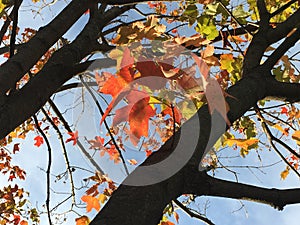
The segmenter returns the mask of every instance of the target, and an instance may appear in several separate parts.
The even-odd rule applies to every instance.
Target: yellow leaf
[[[285,170],[281,172],[281,174],[280,175],[282,180],[285,180],[289,173],[290,167],[287,166]]]
[[[104,194],[100,194],[98,198],[99,202],[100,201],[103,205],[107,199],[107,196]]]
[[[292,136],[293,139],[296,140],[298,145],[300,145],[300,129],[299,131],[295,131],[293,135]]]
[[[249,147],[253,145],[258,143],[258,139],[254,138],[250,138],[252,139],[229,139],[225,140],[225,144],[226,144],[231,147],[231,146],[235,145],[242,148],[243,149],[248,150]]]
[[[272,126],[283,133],[283,134],[287,136],[288,134],[288,130],[283,128],[278,124],[276,124]]]
[[[0,14],[2,15],[5,8],[6,7],[8,6],[2,2],[4,1],[0,1]]]

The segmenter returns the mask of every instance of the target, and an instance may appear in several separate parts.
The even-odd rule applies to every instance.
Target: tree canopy
[[[174,1],[104,0],[43,1],[1,0],[0,5],[2,23],[0,33],[1,40],[0,99],[0,172],[4,175],[0,193],[0,223],[13,225],[71,223],[78,225],[114,224],[131,225],[163,225],[184,224],[181,218],[183,212],[205,224],[218,224],[223,221],[213,221],[206,212],[207,206],[197,207],[202,196],[252,201],[283,211],[285,206],[300,203],[300,189],[288,181],[300,177],[300,109],[299,60],[300,16],[299,1],[257,0],[238,1],[234,0],[186,0]],[[37,189],[33,182],[28,190],[21,186],[36,173],[25,168],[40,170],[39,180],[44,186],[43,201],[36,204],[30,200]],[[37,18],[50,12],[53,14],[42,24]],[[27,23],[22,21],[31,13],[33,18]]]

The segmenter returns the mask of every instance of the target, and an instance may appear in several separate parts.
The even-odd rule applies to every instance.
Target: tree
[[[188,211],[187,207],[177,199],[182,195],[201,196],[215,196],[236,199],[246,199],[270,205],[281,210],[287,205],[300,202],[300,190],[296,188],[283,190],[267,188],[219,179],[210,174],[218,167],[218,159],[210,161],[208,166],[199,170],[199,163],[216,142],[241,149],[241,156],[246,157],[250,150],[258,147],[257,126],[262,128],[260,142],[269,143],[286,165],[286,169],[280,174],[284,180],[291,170],[298,175],[299,147],[293,147],[280,139],[280,135],[299,142],[299,111],[296,103],[300,97],[300,90],[297,63],[298,52],[293,50],[292,54],[286,54],[299,40],[299,16],[298,1],[248,1],[249,12],[233,1],[185,1],[166,3],[155,1],[149,2],[146,10],[139,0],[73,0],[47,25],[36,30],[28,29],[24,31],[21,42],[16,44],[18,12],[23,1],[19,0],[14,3],[10,15],[4,15],[6,19],[0,32],[0,36],[7,46],[1,48],[1,54],[6,53],[7,61],[1,65],[0,78],[0,116],[2,149],[17,136],[23,136],[33,129],[37,129],[41,134],[35,138],[35,145],[40,146],[44,141],[50,146],[47,136],[41,126],[46,119],[63,140],[63,135],[50,111],[55,112],[66,130],[72,136],[67,140],[77,144],[89,158],[89,154],[78,140],[78,133],[71,129],[51,98],[56,92],[83,86],[90,90],[82,74],[94,65],[95,59],[85,58],[97,52],[101,53],[97,63],[97,69],[107,68],[119,64],[117,76],[105,72],[94,76],[100,91],[113,97],[113,102],[103,114],[101,122],[108,126],[108,133],[111,137],[105,149],[102,137],[89,142],[94,149],[104,149],[116,163],[126,164],[119,147],[105,120],[111,111],[121,92],[118,86],[124,87],[129,83],[140,85],[138,78],[147,78],[147,71],[155,72],[157,77],[166,77],[181,84],[188,74],[185,69],[179,68],[170,63],[150,61],[154,57],[166,54],[161,48],[167,48],[161,43],[173,43],[179,48],[184,47],[193,52],[191,56],[202,74],[202,91],[191,89],[196,79],[186,81],[185,86],[197,108],[197,113],[182,124],[172,102],[166,102],[157,96],[153,99],[165,107],[160,115],[169,115],[170,131],[167,141],[132,173],[123,182],[117,189],[109,178],[104,178],[100,172],[90,178],[97,183],[80,199],[88,204],[87,209],[100,209],[99,202],[95,201],[95,195],[102,204],[109,197],[108,201],[90,224],[148,224],[159,224],[167,205],[173,201],[179,207]],[[129,120],[130,128],[127,134],[134,146],[143,137],[147,136],[149,119],[155,115],[150,103],[150,96],[144,95],[139,98],[137,93],[125,91],[127,102],[130,107],[129,118],[121,118],[120,111],[116,120],[120,122]],[[145,40],[153,41],[151,57],[138,64],[133,57],[135,49],[126,45],[142,42]],[[88,9],[89,20],[76,38],[71,43],[62,37]],[[209,70],[217,70],[215,77],[224,89],[225,102],[220,103],[215,99],[221,96],[208,96],[220,89],[215,89],[215,79],[209,79]],[[183,165],[177,171],[168,171],[169,167],[159,167],[157,163],[169,158],[173,159],[170,169],[180,159],[184,159],[187,154],[191,154]],[[6,167],[12,181],[16,176],[23,178],[24,173],[11,166]],[[99,194],[97,187],[105,181],[109,186],[106,193]],[[64,83],[79,74],[81,83]],[[263,102],[267,97],[273,112],[268,111]],[[247,113],[251,109],[257,119],[252,121]],[[38,121],[37,112],[44,113],[44,121]],[[66,159],[68,172],[71,180],[73,171]],[[271,100],[278,100],[284,102],[279,107]],[[10,187],[8,192],[15,193],[20,189]],[[46,201],[50,224],[49,197]],[[77,222],[85,222],[87,218],[83,215]],[[97,163],[90,159],[92,164],[101,172]],[[144,113],[146,120],[139,118],[140,111]],[[139,180],[149,182],[142,185],[136,185]],[[44,107],[45,103],[51,107],[48,113]],[[180,29],[189,30],[184,37]],[[13,218],[12,223],[18,224],[20,219]],[[197,215],[204,221],[211,223],[207,218]],[[7,211],[8,215],[14,215],[15,211]],[[104,57],[111,49],[110,58]],[[18,150],[18,145],[14,144],[14,152]],[[274,128],[278,130],[277,135],[272,132]],[[143,174],[143,168],[151,168]],[[4,193],[3,198],[12,201]],[[165,220],[160,224],[172,224]],[[2,159],[7,160],[3,150]],[[236,8],[229,10],[231,3]],[[278,146],[284,147],[285,154]],[[12,31],[5,35],[8,28]],[[173,52],[173,59],[178,56]],[[201,95],[200,99],[192,96]],[[219,104],[226,104],[220,109]],[[131,98],[135,102],[130,105]],[[163,175],[172,172],[167,177]],[[178,146],[182,147],[178,153]],[[225,130],[230,127],[231,131]]]

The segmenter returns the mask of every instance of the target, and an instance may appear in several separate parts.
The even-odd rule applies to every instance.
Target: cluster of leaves
[[[19,188],[19,186],[15,184],[15,186],[9,185],[0,190],[0,200],[1,198],[0,207],[1,216],[0,220],[0,224],[27,225],[29,219],[35,224],[39,222],[39,217],[36,209],[29,207],[27,198],[24,197],[28,197],[29,193],[25,192],[23,188]],[[12,165],[11,161],[12,157],[10,151],[7,149],[8,145],[3,139],[1,143],[0,154],[0,172],[5,175],[7,174],[9,175],[8,180],[10,182],[15,181],[17,178],[21,180],[25,179],[26,172],[17,165]],[[14,144],[13,147],[12,154],[16,154],[19,150],[19,144]]]
[[[99,211],[101,207],[101,203],[103,205],[109,198],[117,188],[115,183],[109,178],[107,176],[103,175],[99,172],[96,172],[94,175],[88,178],[84,179],[84,181],[92,181],[94,184],[87,190],[86,191],[86,195],[81,196],[81,200],[86,203],[86,211],[89,212],[93,209],[97,211]],[[89,223],[89,218],[85,215],[82,216],[76,219],[76,225],[85,225]],[[101,189],[101,194],[99,191],[100,187]]]

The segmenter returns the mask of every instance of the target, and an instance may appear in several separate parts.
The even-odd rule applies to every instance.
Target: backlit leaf
[[[40,147],[44,142],[44,140],[42,136],[37,136],[34,138],[35,142],[34,145],[38,147]]]
[[[75,219],[76,225],[88,225],[90,222],[89,218],[86,216],[82,216],[80,217]]]
[[[100,205],[99,201],[96,197],[85,195],[81,197],[81,200],[87,204],[86,209],[87,212],[89,212],[93,209],[96,209],[94,210],[99,211],[100,209]]]

